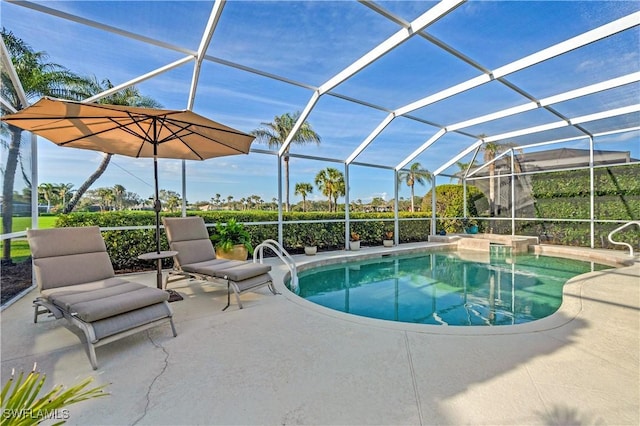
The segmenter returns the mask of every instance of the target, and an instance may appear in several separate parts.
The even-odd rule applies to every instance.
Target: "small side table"
[[[157,288],[164,289],[163,281],[162,266],[162,259],[173,257],[179,253],[176,251],[163,251],[159,252],[151,252],[142,254],[138,256],[138,259],[151,261],[155,260],[157,263]]]

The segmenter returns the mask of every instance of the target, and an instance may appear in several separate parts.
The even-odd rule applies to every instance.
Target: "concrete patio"
[[[551,317],[521,326],[464,328],[404,324],[361,318],[332,311],[302,300],[287,290],[282,281],[287,269],[276,259],[271,259],[278,296],[264,290],[243,295],[244,309],[238,310],[234,300],[225,313],[226,288],[208,283],[180,281],[173,286],[185,299],[172,304],[179,336],[172,337],[169,327],[154,328],[97,349],[99,369],[92,371],[84,346],[63,320],[42,319],[34,325],[32,304],[35,290],[4,310],[1,316],[1,371],[3,384],[13,368],[28,371],[36,361],[39,370],[47,374],[46,390],[59,382],[69,386],[88,376],[94,376],[96,385],[107,383],[110,396],[69,406],[69,424],[95,425],[154,424],[391,424],[395,425],[464,424],[596,424],[639,425],[640,261],[630,266],[585,274],[565,285],[563,306]],[[301,264],[334,256],[352,256],[344,251],[295,258]],[[133,279],[154,286],[154,274],[129,275]],[[581,250],[588,255],[621,257],[625,254]],[[388,249],[367,247],[360,254]]]

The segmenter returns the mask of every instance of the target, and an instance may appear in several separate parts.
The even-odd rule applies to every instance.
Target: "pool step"
[[[513,247],[502,244],[491,243],[489,248],[490,250],[490,255],[493,256],[511,256],[513,252]]]

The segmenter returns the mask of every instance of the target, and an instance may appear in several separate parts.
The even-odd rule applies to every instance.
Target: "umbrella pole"
[[[157,254],[160,254],[160,218],[161,204],[159,200],[159,185],[157,159],[158,133],[157,135],[157,121],[155,118],[153,121],[153,148],[154,170],[154,178],[155,198],[154,202],[155,220],[156,231],[155,235],[156,241],[156,250]]]
[[[156,251],[158,255],[157,264],[157,287],[162,290],[162,259],[160,256],[160,218],[161,204],[159,200],[158,168],[157,163],[157,144],[154,140],[154,178],[155,198],[154,202],[155,220],[155,229]],[[154,138],[156,135],[156,123],[154,119]]]
[[[154,171],[155,193],[154,207],[155,215],[155,219],[156,231],[155,235],[156,243],[156,251],[159,255],[160,251],[160,218],[161,204],[159,198],[158,174],[157,157],[157,146],[158,145],[154,144]]]

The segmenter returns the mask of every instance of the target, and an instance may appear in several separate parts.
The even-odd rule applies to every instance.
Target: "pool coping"
[[[603,264],[612,267],[612,269],[593,271],[573,277],[564,284],[561,306],[554,313],[544,318],[527,323],[510,325],[488,326],[457,326],[408,323],[364,317],[342,312],[316,304],[297,295],[286,287],[285,283],[290,277],[290,272],[284,272],[280,278],[274,280],[277,289],[286,299],[314,312],[357,324],[393,330],[438,335],[473,336],[507,335],[544,332],[564,326],[575,319],[583,309],[582,299],[583,287],[592,278],[608,274],[613,270],[633,265],[639,258],[625,258],[616,253],[561,246],[536,245],[531,248],[530,253],[552,257],[569,258]],[[332,252],[318,256],[298,258],[297,271],[301,271],[316,267],[397,255],[451,251],[456,251],[457,242],[439,243],[432,242],[418,245],[397,246],[388,248],[376,247],[368,247],[355,252]]]

